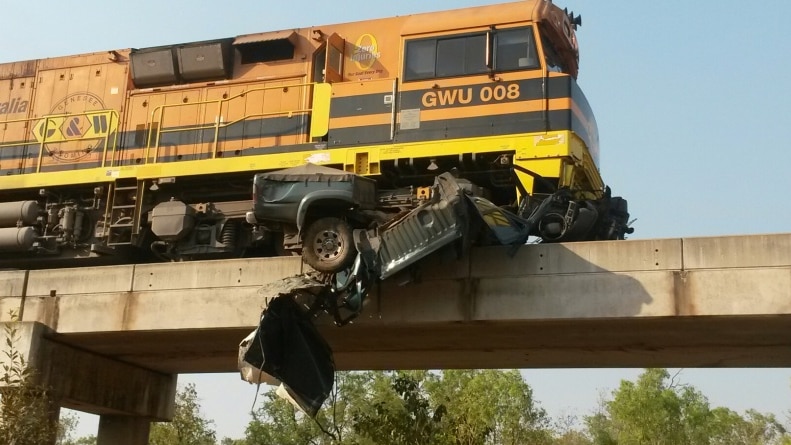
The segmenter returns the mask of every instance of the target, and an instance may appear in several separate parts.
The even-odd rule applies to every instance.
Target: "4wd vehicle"
[[[253,211],[246,214],[246,221],[258,229],[257,236],[262,236],[261,229],[275,233],[275,248],[282,253],[301,251],[306,262],[317,271],[330,272],[341,270],[351,265],[357,255],[352,238],[352,229],[364,227],[370,222],[363,211],[376,209],[376,183],[372,179],[335,169],[311,164],[306,164],[294,168],[258,174],[254,178],[254,202]]]
[[[353,237],[353,231],[383,224],[415,208],[429,197],[430,187],[409,187],[401,189],[378,191],[376,182],[370,178],[336,169],[308,163],[297,167],[259,174],[254,177],[253,194],[253,210],[246,213],[246,221],[253,226],[253,237],[260,240],[272,236],[276,253],[284,255],[301,253],[306,263],[318,271],[328,273],[337,272],[351,266],[357,255]]]

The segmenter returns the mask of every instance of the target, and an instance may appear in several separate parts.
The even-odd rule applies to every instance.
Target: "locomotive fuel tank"
[[[6,228],[0,228],[0,253],[10,253],[25,252],[31,250],[38,236],[34,228],[29,226],[17,228],[16,227]]]
[[[7,227],[28,226],[34,224],[41,213],[41,209],[37,201],[31,201],[7,202],[0,202],[0,227]]]

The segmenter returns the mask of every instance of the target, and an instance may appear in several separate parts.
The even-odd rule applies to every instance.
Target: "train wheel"
[[[316,220],[308,227],[303,238],[302,256],[306,263],[319,272],[330,273],[337,272],[351,266],[357,253],[353,243],[352,230],[348,223],[336,217],[324,217]]]

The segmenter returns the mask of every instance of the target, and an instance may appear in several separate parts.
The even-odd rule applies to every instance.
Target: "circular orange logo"
[[[370,69],[376,62],[381,55],[376,38],[370,34],[363,34],[356,40],[354,51],[351,58],[359,70],[364,71]]]

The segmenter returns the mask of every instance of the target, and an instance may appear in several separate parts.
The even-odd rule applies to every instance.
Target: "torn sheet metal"
[[[456,178],[448,172],[437,176],[428,200],[402,217],[370,230],[354,230],[355,245],[369,273],[382,281],[413,265],[420,260],[457,241],[461,241],[459,254],[464,254],[471,244],[486,245],[490,244],[509,245],[521,245],[526,241],[534,223],[523,219],[497,206],[483,197],[471,195],[469,182]]]
[[[258,328],[240,343],[239,366],[242,379],[251,383],[282,384],[279,392],[310,416],[314,417],[330,393],[334,384],[335,368],[331,349],[314,325],[309,314],[298,301],[312,299],[326,290],[327,286],[309,277],[301,276],[277,281],[264,289],[265,294],[271,299],[262,313]]]
[[[374,230],[357,230],[354,234],[356,248],[361,255],[368,269],[381,279],[386,279],[450,243],[464,237],[468,230],[469,217],[464,188],[448,172],[436,177],[429,200],[402,217]]]

